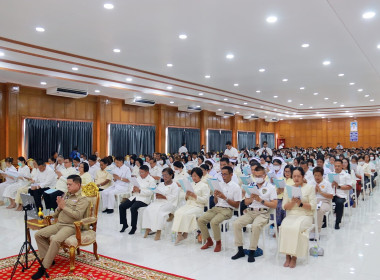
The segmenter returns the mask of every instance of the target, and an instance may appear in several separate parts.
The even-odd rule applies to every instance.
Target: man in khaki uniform
[[[75,234],[74,222],[83,219],[85,213],[88,206],[88,201],[85,197],[81,195],[81,179],[79,175],[70,175],[67,179],[67,183],[68,191],[64,197],[57,197],[57,201],[58,207],[53,216],[57,220],[56,224],[47,227],[40,230],[34,235],[37,243],[40,258],[43,259],[43,267],[40,267],[36,273],[32,277],[32,279],[38,279],[42,278],[45,272],[52,264],[59,250],[61,243],[71,236]]]

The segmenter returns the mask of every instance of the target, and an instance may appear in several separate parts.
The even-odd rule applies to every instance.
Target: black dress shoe
[[[240,258],[245,257],[245,255],[243,247],[239,247],[238,250],[238,251],[235,255],[230,258],[233,260],[235,260]]]
[[[335,229],[338,230],[340,229],[339,224],[337,222],[335,225]]]
[[[131,235],[135,234],[136,230],[136,228],[132,228],[130,232],[129,231],[129,235]]]
[[[251,262],[255,262],[255,256],[254,258],[255,250],[249,250],[248,258],[248,262],[253,263]]]
[[[54,259],[51,265],[52,266],[54,266],[56,264]]]
[[[104,209],[106,210],[102,211],[102,213],[107,213],[108,209]]]
[[[107,214],[111,214],[115,211],[112,209],[107,209],[107,213],[106,211]]]
[[[121,233],[125,232],[125,231],[128,227],[128,225],[123,225],[122,229],[120,231]]]
[[[45,275],[46,271],[44,268],[40,267],[39,267],[38,271],[30,278],[33,279],[39,279],[43,277]]]

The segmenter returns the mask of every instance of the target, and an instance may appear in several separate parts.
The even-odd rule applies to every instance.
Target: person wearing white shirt
[[[128,228],[127,215],[127,209],[130,209],[131,213],[131,230],[128,234],[133,235],[136,231],[137,227],[138,213],[139,208],[148,206],[150,204],[153,193],[152,189],[156,187],[155,181],[149,174],[149,169],[146,165],[141,165],[139,171],[139,176],[136,178],[137,184],[133,185],[132,196],[129,198],[119,206],[120,225],[121,223],[122,227],[120,232],[124,232]]]
[[[15,203],[18,204],[16,211],[21,211],[23,210],[23,206],[21,196],[21,194],[27,194],[28,192],[31,181],[35,179],[38,172],[39,172],[37,163],[34,159],[30,164],[30,165],[32,168],[31,172],[30,173],[30,179],[28,179],[28,184],[21,188],[18,188],[15,198]]]
[[[339,174],[339,182],[332,182],[332,186],[335,193],[334,195],[333,202],[335,202],[336,221],[335,225],[335,229],[340,229],[340,225],[343,214],[344,206],[347,198],[347,191],[351,190],[352,188],[352,180],[350,175],[346,173],[343,169],[343,164],[342,160],[338,159],[337,159],[334,164],[336,174]]]
[[[262,228],[268,223],[270,217],[269,208],[275,209],[277,206],[277,194],[275,186],[265,180],[266,174],[265,170],[261,165],[255,168],[255,182],[250,184],[253,192],[254,188],[257,193],[246,193],[244,202],[248,207],[245,214],[241,216],[233,223],[235,244],[238,248],[238,252],[230,259],[234,260],[245,257],[243,246],[243,238],[242,229],[249,224],[252,224],[252,229],[250,237],[250,244],[249,249],[248,262],[255,262],[254,254],[257,247]]]
[[[304,182],[305,183],[309,184],[309,185],[314,181],[314,177],[312,171],[309,169],[308,164],[306,161],[302,161],[300,165],[301,165],[301,168],[305,171]]]
[[[64,169],[65,168],[64,165],[64,157],[61,155],[60,154],[57,158],[55,169],[54,171],[60,171]]]
[[[55,186],[57,179],[57,174],[51,169],[46,167],[45,161],[39,160],[37,161],[39,173],[38,171],[37,173],[35,179],[31,181],[32,185],[28,191],[30,195],[34,197],[37,212],[39,208],[43,209],[42,203],[41,202],[41,198],[44,192],[45,191]]]
[[[162,175],[164,182],[161,182],[154,191],[155,195],[155,200],[150,205],[146,207],[145,211],[143,212],[142,227],[145,231],[144,238],[147,238],[151,231],[157,231],[154,239],[156,241],[160,240],[161,235],[161,231],[164,227],[165,219],[170,213],[173,213],[177,206],[178,202],[178,188],[176,184],[173,180],[174,178],[174,174],[173,169],[167,168],[162,171]]]
[[[97,165],[97,159],[95,155],[91,155],[89,158],[88,162],[89,164],[89,171],[88,171],[92,177],[93,179],[94,181],[96,177],[96,173],[100,168],[101,167]]]
[[[221,245],[221,240],[220,223],[231,218],[233,214],[234,209],[238,208],[241,200],[242,200],[242,193],[241,189],[238,184],[232,181],[233,169],[229,166],[224,166],[222,169],[222,174],[224,181],[221,183],[219,183],[220,190],[214,190],[214,202],[216,205],[211,209],[210,209],[198,219],[198,225],[201,231],[202,237],[207,242],[200,248],[203,250],[213,246],[213,242],[208,231],[207,224],[210,223],[214,236],[216,243],[214,250],[214,252],[220,252],[222,244]]]
[[[268,147],[268,145],[267,141],[265,141],[263,142],[263,146],[262,148],[258,150],[258,155],[260,156],[262,155],[267,156],[269,156],[267,155],[272,156],[273,154],[272,150]]]
[[[18,160],[18,168],[17,173],[18,176],[15,182],[16,183],[11,184],[7,186],[4,192],[3,197],[8,198],[10,201],[10,205],[6,208],[9,209],[16,208],[16,204],[15,200],[17,192],[18,189],[29,185],[30,183],[29,179],[31,178],[30,175],[30,170],[28,166],[26,165],[26,161],[24,157],[19,157]]]
[[[144,164],[143,160],[141,158],[137,158],[134,163],[134,165],[132,169],[132,177],[138,177],[139,175],[139,173],[140,167],[144,165]],[[147,166],[148,167],[148,171],[149,170],[149,166],[146,165],[144,166]]]
[[[101,192],[103,205],[103,213],[112,214],[114,210],[113,210],[115,202],[115,195],[126,193],[130,193],[130,186],[129,181],[131,177],[131,172],[128,167],[124,165],[124,157],[118,156],[115,160],[115,167],[112,171],[114,184]]]
[[[156,180],[156,184],[160,183],[162,172],[162,168],[160,166],[159,167],[155,158],[151,158],[149,162],[150,170],[150,175]]]
[[[182,203],[185,199],[186,194],[185,193],[181,187],[179,183],[179,180],[189,180],[190,175],[187,172],[182,163],[183,162],[177,161],[176,160],[173,164],[174,170],[175,175],[173,180],[177,185],[179,189],[179,203]]]
[[[282,179],[284,175],[283,173],[282,162],[278,159],[274,159],[273,161],[272,172],[271,170],[268,174],[268,176],[271,180],[271,184],[273,184],[273,179]]]
[[[9,157],[8,156],[5,160],[6,167],[4,171],[6,173],[3,173],[1,174],[6,181],[2,183],[0,183],[0,205],[4,205],[3,196],[5,189],[10,185],[15,183],[16,181],[16,179],[12,177],[7,175],[6,172],[13,172],[17,172],[17,170],[13,165],[13,158]]]
[[[322,167],[314,167],[313,173],[314,177],[314,181],[309,184],[315,188],[317,203],[317,205],[321,205],[317,211],[317,219],[318,231],[320,234],[322,228],[323,220],[325,214],[330,211],[332,201],[334,194],[331,184],[328,180],[324,179],[324,171]],[[315,235],[314,231],[311,232],[309,237],[311,240],[314,239],[314,235]]]
[[[324,159],[320,157],[318,157],[316,161],[317,163],[317,167],[319,167],[323,168],[324,172],[323,173],[324,178],[328,176],[328,174],[332,172],[330,168],[327,168],[324,164]]]
[[[181,156],[183,153],[187,154],[188,153],[188,149],[186,147],[186,143],[182,143],[182,145],[179,149],[178,152]]]
[[[72,166],[73,163],[71,158],[65,158],[63,163],[65,168],[60,171],[56,171],[57,176],[57,180],[55,186],[50,189],[55,189],[55,191],[54,192],[48,191],[43,193],[43,196],[45,203],[47,209],[51,209],[55,210],[58,206],[56,201],[58,196],[61,196],[68,192],[67,185],[67,177],[71,175],[76,175],[77,173],[76,169]]]
[[[229,141],[227,141],[226,144],[226,149],[224,153],[224,156],[226,156],[230,159],[234,159],[236,160],[239,156],[238,152],[236,148],[232,147],[232,143]]]
[[[339,143],[337,143],[336,149],[342,150],[343,148],[343,146]]]

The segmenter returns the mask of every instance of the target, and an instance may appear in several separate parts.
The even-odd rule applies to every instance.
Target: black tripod
[[[24,215],[25,233],[25,240],[21,248],[16,261],[14,265],[13,269],[10,280],[11,279],[13,278],[15,273],[18,266],[20,264],[22,268],[22,272],[31,268],[35,261],[38,261],[41,267],[43,268],[43,265],[32,245],[30,241],[28,241],[27,234],[27,211],[32,210],[32,206],[30,204],[22,207],[25,213]],[[28,255],[30,249],[34,254],[35,258],[32,263],[28,266]],[[20,260],[24,253],[23,252],[25,248],[25,264],[23,264],[21,260]],[[45,271],[45,277],[49,279],[49,276],[46,270]],[[28,251],[28,247],[29,245],[29,249]]]

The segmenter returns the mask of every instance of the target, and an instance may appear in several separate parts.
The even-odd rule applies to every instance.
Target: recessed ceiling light
[[[195,107],[199,108],[202,106],[198,105]]]
[[[293,101],[289,99],[287,102],[290,103]]]
[[[325,65],[326,66],[331,64],[331,62],[327,60],[325,61],[323,61],[323,65]]]
[[[310,45],[307,43],[305,43],[301,45],[301,47],[306,48],[308,48]]]
[[[39,83],[42,85],[46,85],[48,83],[44,82]]]
[[[279,120],[284,120],[282,118]]]
[[[379,45],[378,43],[377,48],[380,49],[380,44]]]
[[[139,96],[136,96],[136,99],[141,99],[143,97]]]
[[[361,16],[365,19],[369,19],[373,18],[376,14],[376,13],[372,11],[367,11],[369,12],[366,12]]]
[[[345,74],[341,73],[337,75],[340,77],[343,77],[344,75]]]
[[[229,99],[227,98],[222,99],[225,101],[226,101]]]
[[[340,106],[340,107],[344,107],[346,105],[343,104],[341,105]]]
[[[259,72],[263,72],[267,71],[263,68],[259,69]]]
[[[302,117],[298,119],[304,119]]]
[[[356,84],[354,82],[350,82],[349,85],[351,86]]]
[[[104,8],[107,9],[111,10],[112,9],[114,8],[114,5],[110,3],[106,3],[105,5],[104,3]]]
[[[288,80],[289,79],[285,78],[281,80],[284,82],[287,82]]]
[[[314,92],[313,95],[315,95],[315,96],[319,94],[318,92]]]
[[[218,111],[219,111],[223,110],[219,108]]]
[[[304,87],[300,87],[300,90],[304,90],[306,88]]]
[[[363,96],[365,97],[369,97],[368,93],[367,95]]]
[[[72,67],[73,72],[74,71],[78,71],[79,70],[78,67]]]
[[[261,93],[261,91],[260,90],[256,90],[256,93]]]
[[[173,64],[169,63],[168,62],[167,67],[173,67]]]
[[[45,32],[45,29],[42,27],[37,27],[34,29],[38,32]]]
[[[269,23],[274,23],[278,21],[276,20],[278,20],[276,16],[270,16],[266,18],[266,21]]]
[[[116,48],[112,50],[114,51],[112,52],[119,53],[122,51],[120,49]]]
[[[100,93],[100,90],[96,90],[93,92],[97,93]]]
[[[267,116],[264,116],[264,118],[267,118]]]
[[[336,102],[333,102],[333,104],[337,104],[339,102],[334,101]]]
[[[174,101],[170,101],[170,104],[174,104]]]
[[[197,95],[202,96],[205,94],[201,92]]]
[[[288,114],[290,112],[287,111],[284,113]]]
[[[301,103],[302,104],[298,104],[301,106],[305,105]]]
[[[237,83],[235,83],[234,86],[237,87],[240,85]]]
[[[226,57],[228,59],[233,59],[234,57],[234,55],[232,54],[227,54]]]
[[[326,117],[322,117],[320,118],[324,118]]]
[[[208,79],[212,77],[209,75],[205,75],[205,79],[206,77]]]
[[[311,109],[314,107],[312,106],[308,107]]]
[[[247,105],[249,103],[245,102],[244,101],[243,105]]]
[[[361,92],[363,91],[363,89],[359,89],[356,91]]]
[[[169,90],[173,89],[173,87],[171,86],[167,86],[168,91]]]
[[[352,118],[354,116],[351,115],[350,117]]]
[[[278,96],[273,96],[274,98],[278,98]]]
[[[185,34],[181,34],[180,33],[179,38],[185,40],[183,39],[187,39],[187,35]]]
[[[0,52],[0,57],[6,55],[2,52]]]
[[[376,101],[373,99],[368,100],[371,102],[372,102]]]
[[[260,108],[264,108],[264,106],[260,106]]]
[[[325,96],[324,100],[328,100],[330,98],[326,97]]]
[[[345,111],[345,113],[349,113],[351,111]]]
[[[129,77],[130,78],[126,78],[127,83],[128,82],[131,82],[133,79]]]
[[[239,111],[235,113],[237,114],[241,113],[239,112]]]

